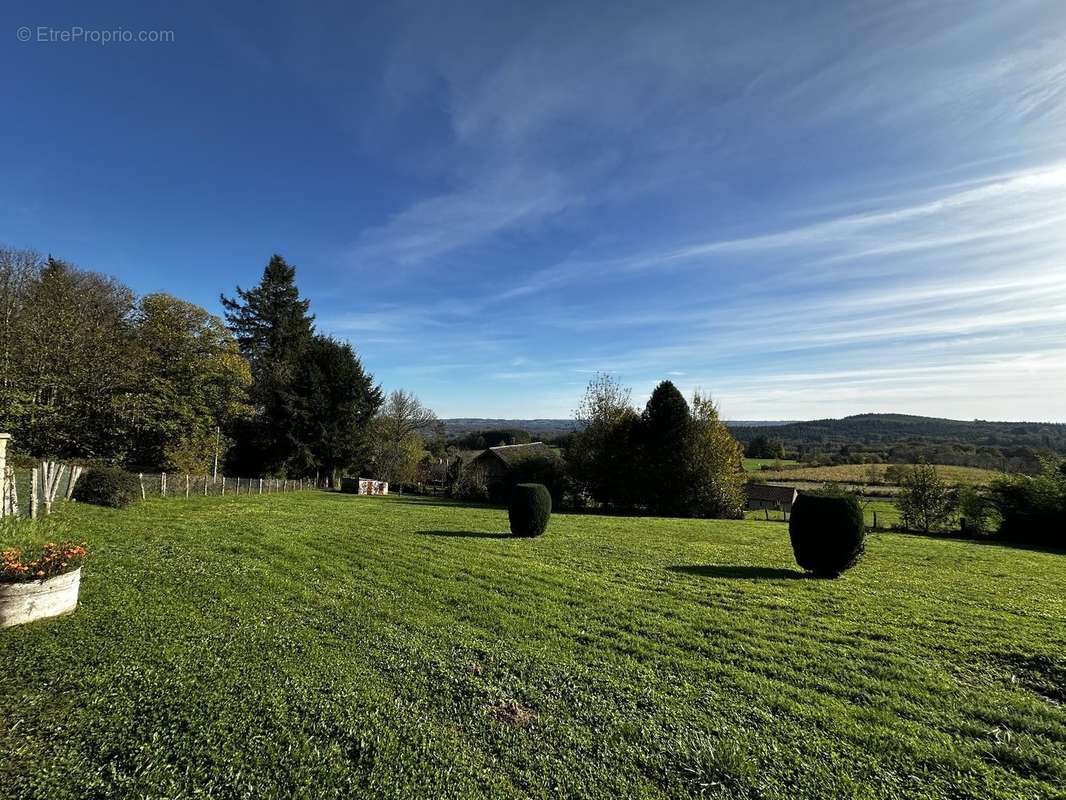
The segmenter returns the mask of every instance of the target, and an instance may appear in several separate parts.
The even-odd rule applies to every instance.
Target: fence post
[[[186,499],[188,499],[190,495],[190,476],[187,472],[186,476],[186,480],[185,493]]]
[[[166,496],[166,473],[162,472],[160,476],[160,484],[161,496],[165,498]]]
[[[38,469],[35,467],[31,469],[31,486],[30,509],[30,516],[32,520],[38,517]]]
[[[259,480],[259,492],[260,496],[263,492],[263,480],[261,477]]]
[[[225,476],[222,476],[221,491],[221,496],[224,496],[225,492],[226,480]]]
[[[146,493],[144,485],[144,479],[143,473],[138,473],[139,480],[142,497],[142,500],[146,499]]]
[[[204,488],[204,496],[207,497],[208,495],[208,477],[205,473]]]

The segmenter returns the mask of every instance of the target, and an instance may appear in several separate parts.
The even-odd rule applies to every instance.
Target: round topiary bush
[[[112,467],[93,467],[86,470],[75,486],[72,497],[75,501],[116,508],[124,508],[141,498],[141,486],[138,477],[121,469]]]
[[[522,483],[515,486],[511,492],[508,510],[511,533],[516,536],[533,537],[544,533],[548,525],[552,508],[551,496],[545,485],[533,483]]]
[[[789,525],[790,538],[796,561],[803,569],[822,577],[835,577],[856,564],[865,550],[865,528],[863,511],[856,497],[852,495],[834,495],[811,493],[801,493],[793,504]]]

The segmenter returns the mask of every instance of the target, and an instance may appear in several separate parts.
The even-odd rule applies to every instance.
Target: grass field
[[[789,469],[760,471],[757,476],[762,480],[785,481],[834,482],[856,484],[869,484],[869,465],[856,464],[815,467],[802,467]],[[986,485],[1000,473],[994,471],[971,467],[935,465],[940,476],[947,483],[962,485]],[[882,476],[887,465],[876,465],[877,472]]]
[[[0,782],[6,798],[210,797],[214,798],[467,797],[1014,798],[1060,798],[1066,782],[1066,556],[981,543],[889,534],[872,535],[862,563],[836,582],[807,579],[795,570],[783,524],[555,515],[546,536],[530,541],[505,538],[506,512],[435,501],[304,492],[277,496],[152,500],[127,512],[69,506],[60,513],[94,548],[76,615],[0,632]]]
[[[763,467],[788,466],[799,465],[798,461],[786,459],[773,459],[751,458],[744,457],[743,460],[743,467],[745,471],[752,472],[761,471]]]
[[[879,499],[864,499],[860,501],[864,511],[864,518],[868,528],[888,529],[900,522],[901,517],[896,503],[891,500]],[[787,516],[784,512],[772,510],[750,510],[745,512],[745,518],[749,520],[773,521],[782,522],[787,521]]]

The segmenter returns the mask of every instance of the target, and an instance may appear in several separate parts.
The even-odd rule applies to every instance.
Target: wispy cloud
[[[694,4],[663,9],[625,4],[590,26],[582,8],[549,6],[528,18],[485,7],[450,18],[430,12],[408,26],[389,77],[389,113],[408,116],[428,101],[443,134],[391,154],[410,164],[422,191],[384,208],[379,223],[357,233],[345,260],[360,272],[409,277],[419,288],[389,312],[348,318],[352,334],[392,334],[391,352],[411,353],[407,374],[436,374],[449,349],[474,354],[471,386],[450,395],[497,411],[560,401],[563,377],[612,368],[643,390],[664,374],[715,390],[733,416],[796,416],[812,410],[932,403],[1002,417],[1044,413],[1036,394],[1064,380],[1050,343],[1066,326],[1066,69],[1060,55],[1066,19],[1040,4],[977,1],[961,16],[956,7],[885,2],[798,10],[777,5],[772,16]],[[439,305],[461,294],[465,315]]]
[[[575,189],[559,176],[547,173],[531,173],[515,168],[475,178],[450,191],[426,198],[395,214],[383,226],[365,231],[350,256],[351,263],[358,264],[409,266],[423,264],[467,246],[479,243],[517,227],[531,225],[580,201]]]

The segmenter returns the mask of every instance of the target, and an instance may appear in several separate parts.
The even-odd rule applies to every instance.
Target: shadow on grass
[[[1066,544],[1058,547],[1052,545],[1022,541],[1015,539],[1003,538],[993,534],[968,533],[955,531],[939,531],[929,532],[913,531],[900,528],[880,529],[877,533],[890,533],[923,538],[966,542],[984,546],[989,546],[1015,550],[1020,550],[1061,555],[1066,554]]]
[[[701,577],[723,579],[809,579],[808,574],[797,570],[743,565],[677,565],[667,567],[668,571]]]
[[[511,533],[501,532],[467,531],[447,530],[424,530],[416,532],[420,535],[453,538],[472,538],[495,539],[509,539],[514,538]]]

